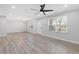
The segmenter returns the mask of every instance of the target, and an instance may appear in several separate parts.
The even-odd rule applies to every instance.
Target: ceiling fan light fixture
[[[40,7],[41,7],[39,11],[38,9],[39,13],[40,13],[44,15],[47,15],[44,13],[49,12],[54,10],[45,10],[44,7],[45,9],[45,4],[40,5]],[[34,10],[38,10],[36,9],[31,9]],[[37,12],[37,14],[38,14],[38,13]]]
[[[42,14],[44,12],[39,12]]]

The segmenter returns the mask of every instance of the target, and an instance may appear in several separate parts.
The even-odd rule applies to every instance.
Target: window
[[[67,16],[61,16],[57,17],[51,18],[48,20],[49,30],[49,31],[62,32],[66,32],[64,33],[68,32],[68,28],[67,24],[68,26],[67,21]]]

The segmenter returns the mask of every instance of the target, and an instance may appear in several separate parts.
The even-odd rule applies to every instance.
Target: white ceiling
[[[31,8],[36,9],[40,10],[38,9],[40,9],[40,4],[0,4],[0,15],[6,15],[10,20],[10,18],[13,19],[28,20],[36,18],[43,16],[44,16],[44,15],[40,13],[41,14],[33,15],[39,11],[31,10]],[[61,12],[75,9],[79,9],[79,4],[68,4],[68,7],[64,7],[64,4],[46,4],[45,9],[49,9],[50,10],[51,9],[55,11],[53,12],[46,13],[47,15],[55,13],[57,13]],[[13,7],[12,9],[12,6],[15,6],[15,8]]]

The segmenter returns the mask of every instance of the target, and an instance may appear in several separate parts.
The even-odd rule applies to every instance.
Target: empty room
[[[0,54],[78,54],[79,52],[79,4],[0,4]]]

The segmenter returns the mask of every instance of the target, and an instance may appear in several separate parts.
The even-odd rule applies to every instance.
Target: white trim
[[[3,37],[7,35],[8,34],[1,34],[0,37]]]
[[[45,34],[35,33],[36,32],[31,32],[29,33],[39,34],[43,36],[54,38],[58,40],[62,40],[68,42],[76,44],[79,44],[79,41],[75,41],[66,39],[58,38],[60,37],[49,36]]]
[[[65,39],[53,37],[60,40],[64,40],[64,41],[76,44],[79,44],[79,41],[76,41]]]
[[[42,34],[40,34],[40,35],[49,37],[54,38],[58,40],[62,40],[68,42],[76,44],[79,44],[79,41],[75,41],[66,39],[63,39],[58,37],[50,36]]]

